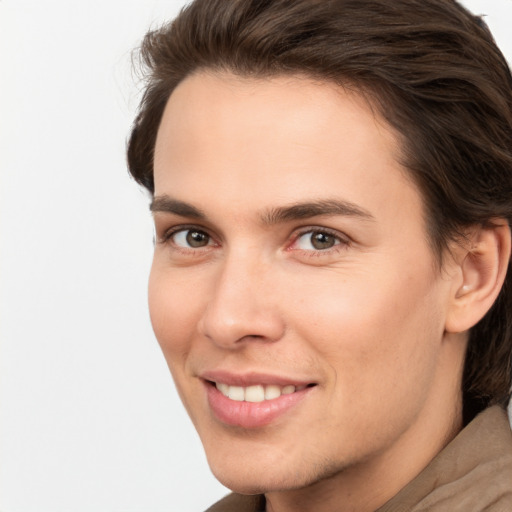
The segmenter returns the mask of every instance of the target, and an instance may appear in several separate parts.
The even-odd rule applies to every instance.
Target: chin
[[[208,458],[208,462],[211,470],[216,479],[222,484],[234,492],[242,494],[261,494],[273,490],[276,486],[277,480],[280,484],[284,483],[282,477],[276,467],[251,458],[239,456],[236,462],[227,457],[222,460]]]
[[[274,457],[272,461],[258,457],[252,458],[241,456],[235,462],[226,458],[219,460],[208,460],[212,473],[221,484],[237,493],[250,495],[304,488],[316,482],[330,477],[339,471],[338,467],[334,468],[332,464],[327,464],[321,467],[301,467],[300,463],[287,462],[281,457]]]
[[[299,465],[290,460],[290,453],[285,454],[281,447],[275,445],[257,435],[255,437],[253,432],[238,431],[236,435],[226,437],[222,435],[209,435],[202,440],[210,469],[217,480],[226,487],[239,494],[261,494],[276,490],[282,490],[293,487],[292,477],[293,471]]]
[[[254,478],[246,479],[242,479],[232,474],[230,475],[220,475],[213,472],[216,479],[224,486],[236,493],[246,495],[264,494],[274,490],[263,482],[255,482]]]
[[[243,474],[233,471],[217,471],[212,469],[213,474],[220,483],[234,492],[247,495],[262,494],[278,491],[290,490],[303,487],[300,483],[294,483],[290,482],[286,479],[281,478],[274,473],[265,475],[257,474],[253,473],[249,474]]]

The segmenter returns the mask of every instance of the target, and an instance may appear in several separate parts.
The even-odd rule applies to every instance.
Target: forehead
[[[383,148],[394,160],[399,151],[398,135],[377,113],[368,99],[356,90],[342,87],[333,83],[295,75],[260,78],[243,77],[227,73],[217,73],[204,71],[193,74],[180,83],[173,92],[165,108],[156,143],[155,163],[158,167],[160,156],[167,157],[176,150],[185,150],[189,147],[182,144],[188,139],[193,144],[201,131],[201,150],[213,149],[220,154],[228,145],[238,144],[239,150],[251,143],[268,145],[273,141],[277,145],[294,143],[298,145],[308,140],[320,149],[316,136],[321,135],[325,145],[332,143],[341,147],[344,139],[349,138],[360,145],[370,143]],[[328,128],[337,128],[329,133]]]
[[[362,95],[327,82],[320,82],[301,76],[282,76],[265,79],[244,78],[232,75],[201,72],[188,77],[174,90],[167,104],[159,130],[155,150],[155,195],[168,194],[199,206],[207,206],[216,198],[225,204],[238,206],[238,212],[308,199],[339,195],[342,199],[369,209],[378,209],[386,203],[386,208],[397,213],[405,188],[416,207],[420,208],[421,198],[399,162],[400,147],[397,136]]]

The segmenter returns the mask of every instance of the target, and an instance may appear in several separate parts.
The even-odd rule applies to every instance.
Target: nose
[[[224,262],[217,273],[210,292],[205,309],[199,323],[200,332],[218,346],[230,349],[236,349],[251,341],[276,342],[283,336],[285,329],[285,324],[279,308],[276,303],[275,282],[270,265],[265,265],[256,258],[251,260],[245,257],[234,255]]]

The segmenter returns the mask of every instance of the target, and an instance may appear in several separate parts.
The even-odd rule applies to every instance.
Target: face
[[[212,471],[225,485],[241,492],[258,492],[302,487],[338,473],[372,467],[408,452],[445,411],[439,401],[445,378],[443,337],[449,282],[437,268],[425,232],[421,196],[398,163],[398,139],[360,96],[330,84],[315,82],[303,77],[283,77],[261,80],[202,72],[185,79],[171,95],[160,126],[155,151],[155,198],[152,206],[156,229],[156,245],[148,292],[153,327],[184,404],[202,440]]]

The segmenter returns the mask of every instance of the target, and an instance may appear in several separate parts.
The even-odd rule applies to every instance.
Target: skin
[[[252,79],[202,72],[185,79],[170,96],[158,134],[155,152],[155,199],[153,206],[157,239],[148,292],[152,324],[184,404],[202,440],[212,471],[225,486],[242,493],[266,493],[268,511],[375,511],[418,474],[461,428],[461,378],[467,335],[459,329],[447,332],[455,290],[463,285],[458,261],[448,258],[441,270],[427,241],[421,195],[398,163],[400,147],[397,136],[358,94],[299,76]],[[314,384],[302,401],[267,426],[256,428],[237,427],[220,422],[208,405],[202,374],[216,369],[237,374],[259,372]],[[303,211],[303,217],[275,215],[277,209],[317,201],[342,201],[354,208],[344,212]],[[191,229],[201,232],[203,246],[191,247],[186,241]],[[311,233],[327,233],[325,250],[312,244]]]

